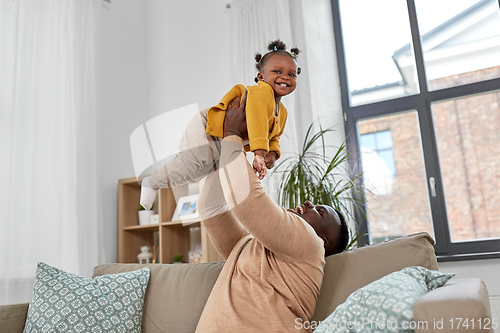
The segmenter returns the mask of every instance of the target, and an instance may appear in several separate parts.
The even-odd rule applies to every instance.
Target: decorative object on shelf
[[[194,195],[186,196],[179,198],[174,214],[173,213],[172,221],[177,221],[181,220],[184,224],[185,223],[197,222],[199,217],[196,205],[199,194]]]
[[[189,251],[189,263],[201,263],[202,254],[196,251]]]
[[[154,214],[150,216],[149,224],[158,224],[159,222],[159,214]]]
[[[158,261],[158,253],[159,247],[153,246],[149,248],[151,249],[150,250],[152,254],[152,263],[157,263]]]
[[[183,258],[182,254],[178,253],[180,254],[176,254],[174,257],[174,261],[173,262],[174,264],[183,263]]]
[[[150,223],[150,218],[154,213],[153,208],[154,210],[154,202],[150,210],[145,210],[143,206],[139,204],[138,208],[139,224],[142,225],[149,225]]]
[[[153,256],[151,252],[149,252],[150,250],[151,249],[147,246],[143,246],[141,247],[141,251],[137,256],[138,262],[139,264],[143,264],[152,263],[152,258]]]

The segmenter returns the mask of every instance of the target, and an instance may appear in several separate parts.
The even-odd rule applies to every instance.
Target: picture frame
[[[172,217],[172,221],[181,221],[184,223],[197,222],[199,218],[198,211],[196,205],[199,195],[200,194],[195,194],[197,195],[192,195],[186,196],[179,198],[176,208]]]
[[[150,216],[150,218],[149,223],[152,224],[158,224],[159,222],[159,214],[154,214]]]

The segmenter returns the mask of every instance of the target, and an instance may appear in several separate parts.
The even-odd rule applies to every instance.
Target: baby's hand
[[[277,155],[277,153],[273,151],[271,151],[267,154],[266,155],[264,160],[267,168],[270,169],[274,167],[275,162]]]
[[[255,173],[258,173],[258,176],[261,181],[265,176],[267,172],[266,165],[262,156],[260,155],[255,154],[255,155],[253,163],[253,169]]]

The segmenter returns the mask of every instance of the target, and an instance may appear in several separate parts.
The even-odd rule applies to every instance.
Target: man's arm
[[[227,205],[221,186],[219,172],[211,172],[202,184],[200,194],[197,205],[199,215],[207,231],[214,246],[224,259],[227,259],[232,250],[238,241],[248,234],[244,227],[234,215]],[[246,126],[241,126],[238,129],[233,126],[227,135],[246,135]],[[228,111],[240,106],[240,97],[228,103]],[[246,99],[246,91],[241,99],[241,103],[244,107]],[[238,120],[239,123],[245,123],[241,116]]]
[[[219,172],[221,179],[221,183],[227,203],[234,215],[245,228],[251,234],[264,246],[277,255],[293,260],[307,259],[319,251],[324,251],[323,241],[317,236],[313,228],[306,223],[301,217],[287,211],[275,203],[266,193],[245,157],[241,138],[234,136],[230,136],[223,139],[222,143],[221,166]]]
[[[227,259],[233,248],[239,240],[249,233],[244,228],[239,222],[227,205],[225,201],[221,186],[218,172],[213,172],[206,178],[201,187],[200,195],[198,201],[197,206],[201,220],[214,246],[224,259]]]
[[[222,148],[219,173],[222,187],[227,204],[235,216],[246,229],[264,246],[276,254],[293,259],[307,259],[310,255],[324,250],[323,243],[312,228],[299,216],[289,212],[276,204],[267,194],[246,159],[242,144],[245,130],[244,122],[245,116],[243,98],[241,105],[230,109],[226,113],[226,118],[224,124],[224,138],[222,142]]]

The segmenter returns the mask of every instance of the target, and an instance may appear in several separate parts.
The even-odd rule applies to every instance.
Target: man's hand
[[[236,135],[244,139],[247,135],[246,112],[245,112],[247,92],[245,92],[241,99],[238,97],[231,102],[228,107],[225,113],[223,128],[223,135],[224,137],[232,135]]]

